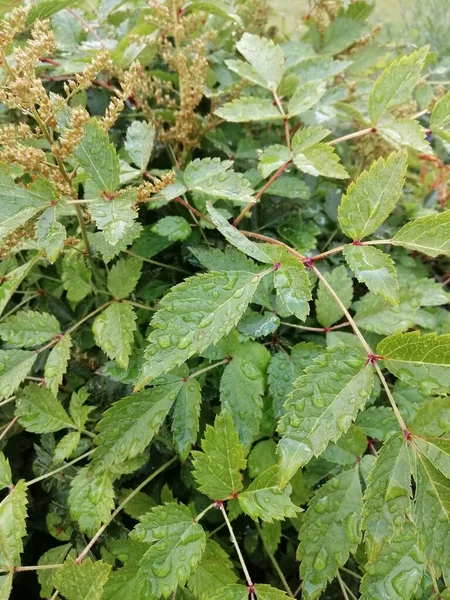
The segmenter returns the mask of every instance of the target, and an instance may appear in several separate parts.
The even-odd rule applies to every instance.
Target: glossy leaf
[[[49,262],[54,263],[64,248],[64,243],[66,239],[66,229],[60,222],[56,220],[56,211],[55,207],[50,207],[42,213],[37,223],[36,230],[36,236],[39,246],[44,252],[46,257]]]
[[[272,100],[248,96],[244,96],[240,98],[226,103],[221,107],[215,111],[216,115],[227,121],[232,122],[265,121],[282,120],[283,118],[277,107],[273,105]]]
[[[36,352],[14,349],[9,350],[0,350],[0,398],[5,398],[11,396],[29,373],[37,357]]]
[[[0,286],[0,314],[2,314],[7,304],[22,281],[28,274],[35,263],[38,257],[37,255],[36,258],[16,268],[4,276],[4,280]]]
[[[294,159],[294,163],[299,170],[316,177],[320,175],[328,178],[345,179],[349,176],[344,167],[340,164],[338,154],[334,152],[332,147],[324,143],[318,143],[296,153]]]
[[[155,130],[151,124],[145,121],[133,121],[131,125],[127,128],[126,139],[124,145],[132,161],[141,171],[145,170],[150,159],[152,153],[155,134]]]
[[[245,469],[246,463],[244,451],[240,443],[230,414],[224,411],[216,418],[214,427],[207,425],[202,443],[202,452],[192,451],[194,462],[194,476],[199,486],[198,490],[215,500],[222,499],[242,490],[243,486],[240,475],[240,471]]]
[[[0,336],[3,341],[11,345],[28,348],[42,344],[60,333],[60,325],[56,317],[48,313],[42,313],[35,311],[23,311],[18,312],[4,320],[0,325]]]
[[[101,525],[107,521],[114,507],[114,500],[115,496],[112,477],[108,471],[95,472],[89,467],[84,467],[78,471],[71,483],[68,501],[71,517],[78,522],[79,527],[81,531],[93,536]]]
[[[415,250],[423,253],[429,256],[436,257],[442,254],[445,255],[450,255],[450,210],[439,213],[420,217],[408,223],[396,233],[393,239],[393,244],[402,246],[411,250]]]
[[[103,233],[105,240],[113,246],[116,246],[124,236],[128,235],[134,226],[137,213],[133,206],[134,198],[135,197],[125,194],[116,198],[104,200],[98,200],[90,205],[90,213],[97,226]]]
[[[89,174],[93,181],[99,189],[110,193],[115,191],[119,186],[119,160],[114,147],[110,142],[108,136],[102,128],[96,119],[91,119],[85,127],[85,133],[79,145],[76,147],[75,154],[84,170]]]
[[[78,431],[74,431],[67,434],[59,441],[55,449],[54,458],[54,463],[59,464],[70,457],[73,453],[77,447],[80,441],[80,434]]]
[[[115,360],[120,367],[127,368],[129,359],[131,352],[134,332],[136,329],[135,321],[136,317],[133,307],[128,304],[114,302],[97,316],[93,324],[93,331],[96,342],[109,358]]]
[[[325,83],[314,81],[309,81],[298,86],[288,104],[288,110],[289,116],[293,116],[301,114],[313,107],[321,98],[325,94],[326,88]]]
[[[221,589],[211,600],[248,600],[248,587],[238,584],[233,585],[229,585]],[[265,584],[256,584],[254,587],[255,593],[258,600],[286,600],[288,597],[285,592]]]
[[[184,377],[175,402],[171,428],[175,445],[182,461],[186,460],[192,447],[195,443],[198,435],[199,427],[199,418],[202,398],[201,395],[201,388],[197,380],[193,378],[184,381]]]
[[[61,278],[63,283],[64,288],[67,292],[67,297],[70,302],[79,302],[92,292],[92,284],[91,286],[92,273],[86,265],[84,256],[77,253],[70,254],[66,253],[63,257]]]
[[[62,568],[55,570],[53,578],[53,584],[59,591],[66,600],[98,600],[102,597],[103,588],[108,578],[112,566],[100,560],[95,562],[88,556],[79,566],[72,558],[67,558]]]
[[[116,262],[108,273],[108,289],[114,297],[116,299],[123,299],[130,295],[134,290],[141,275],[142,263],[140,259],[130,256],[127,260],[121,259]]]
[[[9,488],[12,484],[12,480],[11,469],[8,461],[3,452],[0,452],[0,489]]]
[[[50,549],[42,554],[37,565],[42,566],[58,564],[62,564],[72,546],[70,542]],[[52,569],[43,569],[37,571],[38,580],[41,587],[41,597],[45,598],[50,597],[53,592],[54,588],[52,581],[53,577]]]
[[[207,158],[205,159],[196,159],[188,164],[184,173],[184,180],[190,191],[194,191],[206,193],[209,197],[222,198],[239,203],[246,204],[252,201],[252,197],[253,191],[250,184],[246,178],[241,174],[231,170],[232,161],[222,161],[217,158]]]
[[[33,382],[21,391],[20,395],[16,403],[16,409],[15,413],[19,418],[20,424],[28,431],[36,433],[44,433],[55,432],[65,428],[75,428],[74,424],[59,401],[49,390],[34,383]]]
[[[55,397],[57,395],[59,387],[62,383],[65,372],[66,373],[72,345],[72,340],[70,334],[65,334],[50,351],[45,365],[44,376],[46,386],[52,393]]]
[[[14,566],[20,566],[20,556],[24,549],[22,540],[26,534],[26,528],[27,506],[28,502],[27,493],[27,486],[25,481],[19,480],[16,484],[9,492],[0,504],[0,533],[1,537],[0,554],[0,566],[9,570]]]
[[[324,327],[329,327],[341,319],[344,313],[323,283],[320,280],[315,304],[317,320]],[[353,296],[353,288],[352,281],[347,272],[346,266],[339,266],[324,274],[326,280],[337,294],[346,308],[350,307]]]
[[[395,305],[399,303],[398,294],[398,285],[397,276],[394,264],[389,255],[376,248],[368,246],[361,246],[347,245],[344,249],[343,253],[348,264],[359,281],[366,284],[369,289],[376,294],[380,295],[390,303]]]
[[[245,32],[241,39],[236,45],[239,52],[243,55],[253,68],[261,79],[265,82],[266,87],[271,90],[276,89],[282,78],[284,67],[284,55],[282,49],[270,40]]]
[[[199,565],[189,579],[187,585],[190,590],[201,600],[209,600],[222,588],[228,585],[236,583],[237,579],[233,564],[225,550],[220,545],[210,538],[207,538],[205,550]]]

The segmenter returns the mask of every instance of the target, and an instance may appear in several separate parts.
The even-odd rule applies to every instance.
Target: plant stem
[[[293,597],[296,598],[300,592],[303,586],[303,582],[300,582],[299,586],[297,588],[294,593]]]
[[[241,566],[242,567],[249,590],[253,590],[253,583],[249,573],[242,554],[236,539],[235,535],[224,506],[222,501],[218,503],[229,531],[231,540],[234,546],[238,556]],[[251,600],[254,600],[254,596],[253,591],[249,592]]]
[[[106,49],[106,47],[103,40],[90,25],[79,15],[73,10],[69,8],[65,9],[76,18],[82,25],[84,29],[90,33],[100,43],[103,49]]]
[[[16,398],[16,396],[13,396],[9,398],[0,402],[0,407],[5,405],[15,400]]]
[[[358,138],[368,134],[371,133],[376,133],[376,129],[372,127],[351,133],[335,139],[328,142],[327,143],[332,146],[345,141]]]
[[[347,244],[345,245],[341,245],[331,249],[325,252],[323,252],[314,256],[314,260],[320,260],[337,253],[342,252],[347,245],[353,245],[351,244]],[[359,245],[364,246],[381,245],[386,244],[392,244],[394,240],[390,239],[386,239],[384,240],[373,240],[361,242],[360,241]]]
[[[71,461],[71,462],[65,464],[52,471],[27,482],[28,487],[32,485],[48,478],[66,469],[76,463],[91,455],[95,451],[92,449]]]
[[[202,374],[216,368],[217,367],[230,362],[230,358],[226,358],[221,361],[218,362],[213,364],[194,372],[194,373],[190,374],[188,378],[193,378],[197,377]]]
[[[267,545],[264,539],[261,528],[257,522],[256,527],[259,535],[262,541],[264,548],[276,571],[285,589],[289,596],[293,597],[293,593],[279,565],[273,554],[270,549]]]
[[[404,420],[398,408],[384,376],[376,360],[374,363],[375,368],[384,388],[397,419],[404,433],[408,433],[408,430]]]
[[[309,331],[314,332],[322,332],[320,333],[332,331],[350,326],[350,324],[348,321],[337,325],[332,326],[328,328],[320,327],[316,327],[302,326],[282,321],[280,321],[280,324],[286,326],[295,328],[301,330]]]
[[[189,274],[189,272],[183,269],[167,264],[166,264],[144,257],[133,252],[125,249],[124,253],[129,254],[127,255],[133,256],[142,260],[143,261],[153,265],[172,270],[186,274]]]
[[[336,576],[338,582],[345,600],[350,600],[350,599],[345,588],[344,583],[340,575],[339,571],[338,569]]]
[[[1,317],[0,322],[1,322],[18,310],[23,306],[32,300],[38,297],[40,295],[38,294],[33,294],[33,295],[26,298],[19,303],[15,306],[8,312],[6,313]]]
[[[0,436],[0,441],[5,437],[8,432],[14,425],[17,422],[18,418],[17,416],[12,419],[1,433]]]
[[[43,565],[21,566],[13,567],[13,572],[31,571],[44,570],[61,568],[63,565],[63,563],[59,563],[61,564]],[[10,571],[9,569],[0,569],[0,573],[6,573]]]
[[[289,126],[289,121],[281,103],[280,99],[277,94],[276,90],[272,90],[273,97],[278,109],[283,117],[284,128],[285,130],[286,145],[289,151],[291,151],[290,137]]]
[[[349,574],[350,575],[351,575],[357,579],[360,580],[362,579],[362,576],[355,572],[345,567],[341,567],[340,570]]]
[[[174,200],[186,208],[190,212],[194,214],[198,217],[204,220],[210,224],[213,225],[215,224],[205,215],[193,207],[186,201],[180,197],[178,197],[174,198]]]
[[[134,306],[138,308],[147,310],[148,311],[156,311],[156,309],[152,307],[136,302],[127,299],[123,299],[121,302],[125,304],[130,304],[128,305]]]
[[[286,244],[282,242],[271,237],[256,233],[252,232],[246,231],[241,230],[241,233],[247,237],[251,237],[271,244],[283,247],[291,254],[297,258],[302,262],[306,257],[301,254]]]
[[[135,495],[149,483],[166,469],[178,460],[178,456],[175,456],[160,467],[149,476],[130,493],[113,512],[106,523],[101,527],[76,559],[76,563],[79,565],[102,534],[114,519]]]
[[[216,506],[216,503],[214,502],[209,505],[195,517],[195,522],[198,523],[210,510]]]

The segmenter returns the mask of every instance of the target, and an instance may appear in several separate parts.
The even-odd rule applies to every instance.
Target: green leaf
[[[64,248],[64,243],[66,239],[66,230],[64,226],[56,220],[56,211],[55,207],[50,207],[42,213],[37,222],[36,227],[36,237],[38,245],[44,252],[47,259],[50,263],[54,263],[57,259],[59,255]]]
[[[425,457],[430,461],[432,465],[440,471],[445,477],[450,478],[450,440],[445,438],[435,437],[423,438],[414,436],[414,443],[424,457]]]
[[[58,400],[49,390],[32,382],[21,391],[17,401],[15,415],[19,417],[20,424],[28,431],[35,433],[44,433],[55,432],[65,428],[75,428],[74,424]]]
[[[391,600],[408,600],[413,597],[425,571],[425,565],[417,544],[417,539],[413,525],[407,521],[402,529],[389,544],[384,545],[376,559],[365,566],[366,573],[363,578],[361,584],[362,600],[372,600],[376,598],[385,598]]]
[[[127,368],[132,348],[132,344],[134,336],[136,316],[132,305],[116,302],[114,302],[103,311],[96,317],[92,328],[96,343],[105,353],[111,359],[116,360],[117,364],[125,369]]]
[[[239,75],[243,78],[262,87],[267,88],[267,84],[264,78],[249,64],[243,61],[239,60],[232,59],[228,59],[224,61],[226,65],[230,70]]]
[[[325,177],[342,179],[349,178],[345,169],[340,163],[338,154],[334,152],[333,147],[325,143],[318,143],[297,153],[294,158],[294,163],[299,170],[317,177],[320,175]]]
[[[80,143],[75,150],[75,155],[83,168],[90,176],[95,184],[100,190],[112,193],[118,188],[120,183],[119,178],[119,159],[113,144],[110,143],[108,135],[103,129],[97,120],[93,118],[88,123],[85,128],[85,133]]]
[[[288,112],[289,116],[293,116],[301,114],[313,107],[325,93],[326,89],[325,82],[310,81],[302,84],[297,87],[288,105]]]
[[[88,398],[88,394],[84,388],[80,388],[77,392],[73,392],[69,406],[69,411],[70,415],[74,422],[76,426],[79,430],[84,429],[86,422],[90,412],[95,408],[91,406],[85,406],[84,404]]]
[[[158,386],[154,388],[145,390],[117,401],[106,411],[97,426],[98,434],[96,441],[98,446],[93,458],[93,463],[96,468],[120,463],[127,459],[133,458],[143,452],[163,423],[182,386],[181,379],[176,382]]]
[[[280,486],[285,485],[301,466],[305,465],[314,456],[318,456],[323,452],[330,441],[336,442],[348,429],[358,413],[363,407],[373,387],[373,371],[359,351],[345,345],[331,348],[314,359],[314,363],[305,369],[304,374],[294,382],[294,388],[285,405],[287,413],[279,421],[278,430],[283,436],[279,443],[278,450],[280,470]]]
[[[329,54],[335,55],[340,53],[358,40],[367,30],[367,26],[364,22],[344,16],[338,16],[336,19],[332,20],[328,27],[326,28],[323,43],[322,52]]]
[[[141,516],[147,513],[157,505],[151,496],[143,492],[138,492],[129,500],[123,510],[128,515],[134,519],[139,520]],[[132,489],[121,488],[119,495],[119,501],[122,503],[124,499],[134,492]]]
[[[268,177],[270,175],[284,164],[291,160],[292,156],[287,147],[279,144],[274,144],[264,149],[259,158],[259,164],[258,166],[264,178]]]
[[[189,191],[203,192],[210,197],[227,199],[242,204],[246,204],[253,201],[253,190],[249,182],[243,174],[230,170],[234,162],[228,160],[222,161],[217,158],[206,158],[204,159],[196,159],[188,164],[184,173],[184,179]]]
[[[46,180],[38,176],[35,181],[28,189],[15,184],[14,180],[9,173],[8,167],[0,162],[0,242],[16,229],[24,224],[45,208],[47,208],[57,196],[56,192],[52,185]]]
[[[220,382],[220,399],[222,408],[231,414],[241,443],[247,451],[250,447],[252,442],[258,435],[263,417],[263,396],[265,389],[265,379],[263,370],[258,362],[258,350],[262,347],[258,344],[253,342],[247,342],[239,345],[236,351],[232,353],[232,360],[224,369]]]
[[[450,389],[450,334],[438,336],[436,333],[421,335],[419,331],[415,331],[408,333],[397,333],[381,341],[377,347],[377,353],[383,356],[387,369],[404,382],[421,389],[428,394],[439,393],[446,394]]]
[[[211,203],[207,203],[207,210],[213,222],[228,242],[249,256],[264,263],[270,263],[274,262],[270,254],[266,253],[265,248],[267,247],[253,242],[246,237],[235,227],[231,225]]]
[[[413,250],[421,252],[429,256],[436,257],[440,255],[450,255],[450,210],[441,213],[433,214],[418,218],[408,223],[397,232],[391,243]]]
[[[411,469],[407,444],[402,432],[389,438],[382,448],[368,476],[368,484],[364,496],[364,506],[362,527],[365,531],[366,548],[369,561],[373,561],[380,552],[385,543],[390,541],[403,530],[405,521],[411,510]]]
[[[398,432],[398,422],[392,409],[390,406],[372,406],[359,414],[356,423],[364,432],[369,437],[376,440],[385,441],[393,433]]]
[[[201,387],[196,379],[191,378],[186,381],[183,380],[175,402],[171,429],[172,431],[174,443],[182,461],[185,461],[188,456],[192,446],[196,441],[199,429],[199,419],[201,403]]]
[[[79,565],[71,558],[67,558],[62,568],[55,570],[53,578],[53,584],[59,591],[66,600],[99,600],[102,596],[104,586],[108,578],[111,568],[112,567],[101,560],[95,562],[89,557],[83,560]]]
[[[52,349],[47,359],[44,370],[44,377],[46,386],[52,393],[55,397],[57,395],[59,387],[62,383],[65,372],[66,374],[68,362],[70,358],[70,352],[72,345],[71,335],[65,334]]]
[[[111,261],[115,257],[123,251],[138,238],[143,230],[142,225],[135,221],[133,224],[117,242],[115,245],[110,244],[106,239],[104,233],[99,231],[92,233],[88,233],[88,237],[91,248],[98,254],[101,256],[106,263]]]
[[[43,20],[48,19],[60,11],[66,8],[73,8],[82,4],[81,0],[39,0],[32,4],[26,18],[26,25],[28,29],[36,20]]]
[[[85,262],[85,257],[77,252],[65,254],[62,261],[62,268],[61,277],[64,289],[67,291],[67,297],[70,302],[79,302],[92,292],[92,287],[91,282],[92,276],[92,272],[87,266]]]
[[[0,350],[0,398],[5,398],[11,396],[29,373],[37,357],[36,352],[14,349],[9,350]]]
[[[248,600],[248,587],[237,584],[229,585],[221,589],[211,600]],[[254,586],[255,594],[258,600],[287,600],[288,597],[285,592],[265,584],[257,584]]]
[[[363,171],[356,181],[351,183],[339,206],[339,222],[342,230],[346,235],[354,240],[360,240],[375,231],[387,218],[395,206],[400,196],[403,187],[406,170],[406,155],[401,152],[390,154],[386,160],[380,158],[370,166],[369,171]]]
[[[237,579],[232,563],[228,554],[221,546],[209,537],[206,542],[205,550],[199,565],[189,579],[187,585],[190,590],[201,600],[209,600],[223,587],[235,583]]]
[[[145,351],[145,361],[136,389],[140,389],[157,376],[183,363],[194,354],[203,352],[208,346],[216,343],[235,326],[246,309],[255,292],[262,275],[241,271],[229,271],[196,275],[175,286],[160,302],[160,308],[151,323],[154,328],[148,339],[149,344]]]
[[[27,495],[27,483],[21,479],[10,491],[0,504],[0,537],[1,541],[0,550],[0,565],[4,568],[10,569],[14,566],[20,565],[20,554],[24,551],[22,539],[26,534],[26,528],[27,506],[28,502]]]
[[[312,127],[300,129],[295,133],[292,139],[292,148],[295,153],[298,153],[304,150],[314,147],[326,137],[330,134],[330,131],[324,128],[320,127]]]
[[[416,51],[409,55],[394,59],[383,71],[381,75],[377,80],[369,96],[368,103],[368,107],[369,117],[374,125],[382,115],[399,105],[403,104],[409,101],[412,92],[420,76],[428,51],[428,47],[424,47]]]
[[[410,119],[396,119],[383,124],[377,128],[377,132],[385,139],[397,148],[404,146],[408,146],[419,152],[429,154],[432,152],[430,144],[426,139],[426,130],[417,121]]]
[[[393,332],[404,331],[414,326],[419,320],[419,303],[417,300],[415,292],[411,290],[400,289],[399,298],[399,304],[394,306],[382,298],[370,292],[357,301],[353,306],[356,308],[355,321],[360,328],[383,335],[388,335]]]
[[[395,268],[394,263],[389,255],[376,248],[365,246],[345,245],[343,252],[345,259],[359,281],[366,284],[369,289],[374,293],[381,296],[391,304],[396,305],[399,303],[397,274]]]
[[[278,316],[271,312],[266,312],[262,314],[253,311],[247,310],[237,327],[238,331],[244,335],[252,338],[265,337],[276,331],[280,325],[280,320]]]
[[[114,496],[113,481],[110,473],[106,470],[99,472],[95,472],[89,467],[82,467],[71,482],[68,503],[72,519],[77,520],[80,530],[91,536],[95,534],[98,529],[103,523],[107,522],[114,507]]]
[[[256,521],[259,518],[270,523],[274,520],[283,520],[290,517],[295,517],[299,509],[293,504],[290,498],[292,489],[289,484],[281,490],[278,485],[278,466],[273,466],[262,473],[255,479],[245,491],[239,494],[239,503],[243,511]]]
[[[145,578],[149,581],[152,596],[168,598],[178,585],[183,586],[199,565],[206,545],[206,536],[202,527],[193,520],[190,510],[182,504],[169,503],[164,506],[157,506],[141,518],[141,522],[133,529],[132,536],[137,540],[152,544],[140,561],[139,575]]]
[[[146,168],[152,153],[155,134],[155,131],[152,124],[144,121],[134,121],[127,129],[124,145],[132,161],[141,171],[145,171]]]
[[[422,404],[419,408],[411,424],[411,429],[416,433],[423,436],[439,436],[450,432],[450,406],[447,397],[438,397]]]
[[[450,574],[448,559],[450,548],[450,481],[423,455],[419,454],[417,464],[417,480],[415,520],[417,527],[419,546],[427,558],[432,564],[437,572],[438,578],[442,572],[446,581],[448,581]]]
[[[341,319],[345,315],[321,280],[319,283],[315,305],[317,321],[324,327],[329,327]],[[353,288],[352,281],[348,274],[345,266],[340,266],[335,268],[330,272],[325,273],[324,276],[327,281],[334,290],[346,308],[350,307],[353,296]]]
[[[361,540],[360,514],[362,507],[362,494],[358,468],[343,472],[330,480],[318,490],[310,502],[303,520],[299,536],[301,541],[297,553],[297,558],[301,561],[300,574],[303,581],[302,595],[305,599],[312,600],[320,595],[328,583],[332,581],[340,568],[347,562],[350,553],[355,553]]]
[[[104,200],[99,199],[93,203],[89,205],[90,213],[98,228],[102,231],[106,241],[113,246],[116,246],[124,236],[127,236],[135,224],[135,220],[137,217],[137,212],[134,207],[134,197],[130,194],[125,194],[112,199]]]
[[[67,434],[59,441],[55,449],[53,464],[60,464],[65,460],[70,457],[77,447],[80,441],[80,434],[78,431],[74,431]]]
[[[8,460],[2,452],[0,452],[0,489],[9,488],[12,484],[12,478],[10,465]]]
[[[215,500],[224,498],[241,491],[243,486],[240,473],[246,466],[244,451],[240,443],[231,415],[224,410],[215,420],[214,427],[207,425],[202,443],[202,451],[192,451],[194,470],[193,474],[199,486],[198,490]]]
[[[269,99],[247,96],[242,97],[226,103],[223,106],[216,110],[214,114],[227,121],[232,122],[265,121],[282,120],[283,117],[276,106],[274,106],[272,100]]]
[[[309,302],[312,298],[310,280],[303,264],[299,259],[291,254],[283,247],[267,245],[266,250],[278,267],[274,274],[274,282],[279,297],[282,304],[290,314],[296,316],[299,320],[304,321],[309,313]]]
[[[2,314],[6,306],[20,284],[25,277],[27,276],[31,269],[39,258],[38,254],[34,259],[18,267],[4,276],[2,284],[0,286],[0,315]]]
[[[249,63],[262,81],[269,90],[275,90],[281,81],[284,69],[284,55],[282,49],[271,40],[248,33],[244,33],[241,39],[236,45],[236,47]]]
[[[187,220],[182,217],[176,216],[169,216],[161,219],[151,227],[151,231],[161,236],[168,238],[170,242],[173,242],[187,239],[191,234],[191,228]]]
[[[443,97],[438,100],[434,106],[430,116],[430,127],[432,130],[441,129],[447,129],[450,124],[450,92],[447,92]]]
[[[283,407],[288,395],[292,391],[294,381],[301,375],[304,369],[312,363],[314,358],[324,350],[315,344],[308,342],[301,342],[293,347],[290,355],[283,352],[278,352],[272,356],[268,369],[268,385],[270,393],[273,399],[273,404],[274,414],[276,419],[286,412]]]
[[[53,548],[43,553],[39,559],[38,564],[40,566],[59,564],[63,563],[68,553],[72,546],[70,542]],[[40,596],[43,598],[47,598],[51,596],[54,588],[52,581],[53,575],[53,569],[42,569],[37,571],[38,580],[41,587]]]
[[[131,256],[126,259],[119,259],[110,270],[108,274],[107,285],[109,290],[115,299],[123,299],[130,295],[134,290],[141,275],[142,261],[138,258]]]
[[[48,313],[42,313],[35,311],[26,310],[18,312],[4,320],[0,325],[0,336],[3,341],[11,345],[28,348],[42,344],[60,333],[60,325],[56,317]]]
[[[282,174],[279,178],[274,181],[271,185],[264,193],[265,194],[273,195],[291,199],[309,199],[311,195],[311,191],[307,184],[297,176],[291,176],[287,174]]]

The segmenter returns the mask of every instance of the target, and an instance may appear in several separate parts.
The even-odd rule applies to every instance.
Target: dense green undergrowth
[[[286,597],[391,600],[450,598],[450,335],[449,300],[450,212],[446,207],[450,125],[450,95],[434,80],[442,57],[427,46],[378,42],[379,28],[367,25],[372,7],[364,2],[316,1],[302,28],[289,39],[266,25],[268,7],[259,0],[167,0],[163,2],[43,0],[24,9],[19,3],[0,2],[0,254],[0,339],[0,598],[88,600],[281,600]]]

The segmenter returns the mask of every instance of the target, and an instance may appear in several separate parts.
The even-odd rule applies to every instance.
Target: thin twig
[[[374,366],[381,381],[397,419],[405,435],[409,433],[405,422],[400,412],[394,399],[390,389],[384,376],[376,360]]]
[[[169,264],[165,264],[145,257],[128,250],[124,250],[125,253],[131,256],[138,258],[147,263],[167,269],[173,270],[179,272],[186,274],[189,274],[189,272],[183,269]]]
[[[90,33],[94,37],[99,41],[103,49],[106,49],[106,47],[103,40],[91,26],[78,14],[73,10],[69,8],[65,9],[76,18],[83,25],[84,29]]]
[[[337,571],[336,577],[340,587],[345,600],[350,600],[349,595],[348,597],[347,591],[344,585],[344,583],[340,575],[339,571]]]
[[[63,464],[63,465],[52,471],[27,482],[27,487],[46,479],[66,469],[76,463],[91,455],[95,451],[92,449],[71,461],[71,462]]]
[[[276,571],[285,589],[289,596],[293,597],[293,593],[279,565],[273,554],[267,544],[263,536],[262,530],[258,523],[256,523],[256,527],[259,535],[262,541],[264,548]]]
[[[218,362],[201,369],[189,375],[189,378],[193,378],[198,377],[198,376],[215,368],[224,364],[228,364],[230,361],[229,357]]]
[[[0,402],[0,407],[5,405],[15,400],[16,398],[16,396],[13,396],[9,398]]]
[[[1,433],[0,436],[0,441],[5,437],[8,432],[14,425],[17,421],[19,417],[17,416],[12,419]]]
[[[128,299],[124,299],[120,301],[125,304],[128,304],[135,307],[149,311],[156,311],[157,309],[153,307],[148,306]]]
[[[40,296],[38,295],[41,295],[36,293],[31,296],[29,296],[23,300],[15,306],[8,312],[3,315],[0,320],[0,322],[5,320],[5,319],[25,305],[32,300]]]
[[[348,321],[343,323],[326,328],[324,327],[317,327],[303,326],[282,321],[281,320],[280,324],[286,326],[298,329],[307,331],[325,333],[323,332],[328,332],[343,328],[350,326],[350,324]]]

